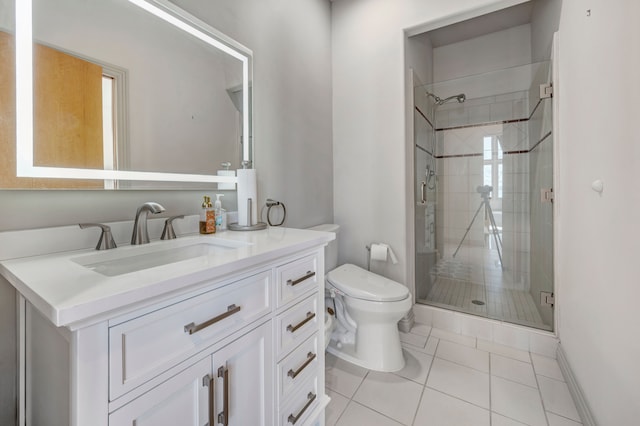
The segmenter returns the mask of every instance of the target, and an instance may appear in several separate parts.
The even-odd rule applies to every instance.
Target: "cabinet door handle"
[[[289,279],[286,283],[287,285],[294,286],[316,275],[316,272],[312,271],[307,271],[307,273],[303,276],[297,279],[293,280]]]
[[[296,370],[290,369],[288,372],[288,376],[294,379],[316,358],[316,354],[311,353],[310,351],[307,355],[307,358],[305,362]]]
[[[307,396],[308,400],[304,407],[302,409],[298,414],[294,416],[292,412],[288,418],[288,422],[295,425],[295,424],[304,413],[314,401],[316,399],[316,395],[311,392],[309,392]]]
[[[218,370],[218,377],[223,378],[223,410],[218,415],[218,423],[228,426],[229,422],[229,369],[225,366],[221,366]]]
[[[287,327],[287,331],[294,333],[292,332],[294,332],[311,320],[316,316],[316,314],[311,312],[307,312],[306,317],[303,321],[294,326],[290,323]]]
[[[215,378],[208,374],[203,377],[203,386],[208,386],[209,390],[208,413],[208,426],[215,426]]]
[[[191,335],[220,321],[240,311],[241,307],[234,304],[229,305],[226,312],[215,317],[205,322],[200,324],[190,323],[184,326],[184,332]]]

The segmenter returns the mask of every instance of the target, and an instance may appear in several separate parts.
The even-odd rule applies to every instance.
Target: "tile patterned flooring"
[[[474,338],[450,333],[417,323],[409,333],[400,333],[407,362],[404,369],[395,373],[382,373],[368,370],[346,362],[328,354],[326,360],[326,385],[331,401],[326,411],[326,426],[578,426],[582,424],[556,360]]]
[[[464,247],[461,256],[455,259],[451,258],[449,254],[453,250],[451,246],[445,246],[446,257],[439,260],[430,272],[430,280],[433,284],[425,299],[419,299],[418,302],[440,307],[528,326],[545,329],[550,329],[549,325],[545,324],[530,293],[522,289],[520,284],[515,284],[510,272],[500,268],[497,253],[494,249],[479,247]],[[476,300],[484,303],[479,305],[472,302]]]

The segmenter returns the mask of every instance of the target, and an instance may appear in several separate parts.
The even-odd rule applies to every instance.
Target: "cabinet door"
[[[211,370],[211,357],[207,357],[178,374],[125,406],[109,415],[109,426],[203,426],[208,424],[210,416],[213,417],[213,407],[209,405],[212,397],[210,386],[213,385],[210,374]]]
[[[238,339],[213,354],[213,373],[216,377],[215,405],[216,421],[215,425],[232,426],[271,426],[273,422],[273,390],[274,386],[272,374],[272,351],[271,320]]]

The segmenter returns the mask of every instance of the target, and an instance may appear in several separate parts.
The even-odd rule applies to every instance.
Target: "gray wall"
[[[640,144],[638,140],[638,119],[640,112],[638,74],[640,68],[639,29],[640,1],[596,1],[590,7],[582,0],[563,0],[559,36],[559,80],[557,85],[559,108],[559,134],[554,142],[560,147],[554,208],[557,212],[556,231],[558,235],[556,265],[558,332],[569,363],[584,392],[599,425],[636,425],[640,416],[640,362],[640,340],[638,336],[640,288],[638,277],[638,250],[640,195],[637,182],[640,165]],[[606,103],[591,91],[602,82],[606,83]],[[601,195],[591,189],[591,183],[597,179],[604,181],[604,190]]]
[[[523,1],[519,0],[342,0],[333,2],[332,11],[333,123],[334,153],[334,217],[340,226],[339,253],[341,263],[349,262],[366,267],[366,245],[372,242],[386,242],[394,249],[399,260],[398,264],[387,263],[372,266],[372,270],[413,288],[413,260],[407,258],[413,248],[407,237],[407,230],[413,230],[413,197],[405,190],[413,181],[413,168],[409,166],[407,150],[413,150],[413,140],[408,140],[409,133],[406,112],[412,108],[407,96],[407,73],[405,69],[406,41],[406,29],[426,28],[425,23],[450,23],[451,16],[472,17],[479,11],[488,13]]]
[[[258,191],[260,205],[269,197],[285,202],[287,209],[286,227],[304,227],[321,223],[330,223],[333,219],[333,185],[332,152],[330,3],[325,0],[222,0],[214,2],[190,0],[181,0],[175,2],[254,51],[254,129],[255,153],[259,184]],[[57,191],[0,191],[0,231],[66,225],[87,221],[114,221],[131,219],[138,205],[149,200],[161,202],[170,214],[194,214],[200,206],[202,191]],[[15,332],[14,293],[9,285],[0,278],[0,425],[13,425],[15,392]],[[234,197],[224,197],[224,203],[229,211],[234,209]]]
[[[562,4],[562,0],[536,0],[533,4],[531,26],[531,40],[532,62],[548,61],[551,56],[551,51],[553,39],[553,35],[558,29]]]

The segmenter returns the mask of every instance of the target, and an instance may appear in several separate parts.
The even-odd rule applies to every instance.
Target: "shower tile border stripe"
[[[472,157],[476,157],[484,155],[481,153],[471,153],[469,154],[455,154],[445,155],[435,156],[436,159],[444,159],[453,158]]]
[[[552,135],[552,131],[550,131],[542,137],[539,141],[535,143],[533,147],[528,150],[524,150],[504,151],[503,153],[504,155],[523,154],[528,154],[532,152],[545,140]],[[473,157],[482,156],[482,153],[472,153],[468,154],[458,154],[434,156],[437,159],[459,158],[464,157]],[[415,145],[420,149],[425,150],[417,145]]]
[[[548,133],[543,136],[529,151],[530,152],[534,151],[542,142],[552,135],[552,131],[548,131]]]
[[[434,157],[433,153],[428,150],[417,144],[416,143],[416,148],[426,153],[435,158],[439,158],[435,156]]]
[[[515,119],[498,121],[484,122],[486,123],[470,124],[457,126],[438,128],[434,129],[438,132],[443,131],[463,129],[489,126],[503,124],[509,124],[529,121],[529,118],[522,118],[520,119]]]
[[[515,119],[498,121],[487,122],[483,123],[471,124],[456,126],[437,128],[434,130],[441,131],[452,130],[470,128],[488,126],[502,124],[509,124],[529,121],[533,116],[544,99],[539,99],[537,103],[534,107],[531,113],[528,117],[524,118]],[[420,113],[424,118],[428,120],[417,107],[415,107]]]
[[[419,107],[415,106],[415,110],[423,117],[432,128],[432,129],[436,127],[433,124],[425,114],[421,111]]]

